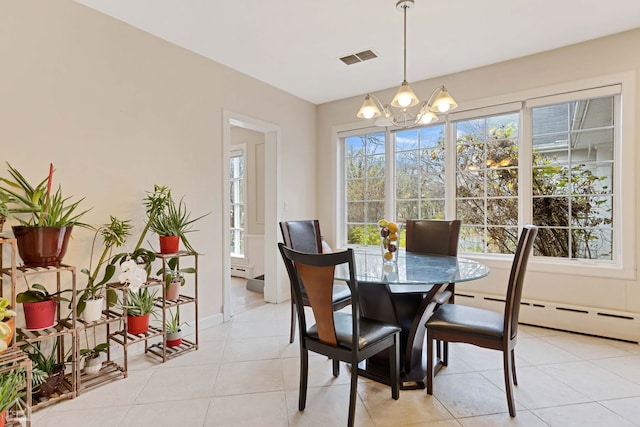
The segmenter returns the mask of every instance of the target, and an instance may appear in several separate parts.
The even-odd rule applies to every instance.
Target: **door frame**
[[[280,174],[279,170],[281,142],[281,127],[275,124],[223,109],[223,133],[222,156],[223,160],[222,183],[222,193],[223,218],[221,235],[224,236],[223,243],[223,284],[222,288],[223,312],[223,322],[231,320],[231,257],[228,249],[230,245],[230,235],[228,227],[227,214],[230,210],[229,191],[230,182],[229,177],[229,164],[228,160],[231,148],[231,127],[235,126],[263,133],[265,142],[265,175],[264,179],[265,187],[264,270],[265,268],[264,301],[272,303],[278,303],[287,299],[286,290],[277,284],[282,283],[282,270],[279,266],[276,249],[278,230],[278,220],[281,216],[279,208],[282,204],[280,200]]]

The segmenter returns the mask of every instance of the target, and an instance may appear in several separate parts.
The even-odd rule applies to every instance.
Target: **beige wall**
[[[194,214],[213,212],[200,222],[189,240],[203,255],[200,259],[200,314],[205,318],[220,314],[222,305],[223,251],[222,237],[229,223],[222,202],[228,193],[222,189],[223,151],[223,109],[278,125],[282,129],[280,154],[287,171],[282,172],[281,194],[297,194],[288,203],[290,215],[305,215],[315,210],[315,193],[301,190],[315,187],[314,160],[315,106],[249,77],[154,37],[69,0],[28,2],[8,0],[3,2],[0,17],[0,56],[2,60],[0,83],[0,142],[2,161],[8,161],[33,180],[45,177],[50,161],[57,167],[56,182],[62,182],[67,195],[86,196],[86,205],[94,207],[84,220],[94,224],[106,223],[111,215],[132,219],[137,227],[134,236],[138,235],[144,216],[141,200],[154,184],[169,185],[176,195],[183,196]],[[87,267],[91,232],[77,230],[64,262],[81,267]],[[83,285],[84,277],[78,277],[79,285]]]
[[[640,57],[637,52],[640,41],[640,29],[632,31],[548,52],[426,81],[411,83],[415,92],[425,97],[437,86],[444,83],[461,106],[481,105],[483,100],[491,99],[496,102],[506,95],[525,92],[538,88],[554,86],[582,80],[598,81],[602,76],[632,72],[632,95],[640,101],[640,85],[637,79],[640,66]],[[640,284],[638,280],[618,280],[580,276],[550,274],[530,269],[524,296],[536,299],[640,313]],[[354,117],[364,97],[360,96],[318,106],[317,139],[317,165],[319,172],[318,187],[318,214],[323,226],[323,232],[333,245],[335,238],[335,206],[333,193],[336,183],[328,184],[319,176],[335,169],[335,155],[333,147],[332,129],[364,125]],[[500,294],[507,280],[507,263],[492,264],[492,275],[481,283],[470,284],[460,287]],[[624,194],[625,198],[633,198],[637,213],[636,189],[638,174],[632,187],[634,191]],[[635,131],[624,143],[638,145],[638,128],[636,124]],[[635,112],[626,125],[640,122],[640,109],[636,104]],[[383,99],[392,98],[395,87],[377,94]],[[638,239],[634,236],[633,246],[636,252],[633,269],[637,263]],[[636,150],[635,164],[640,164],[640,150]],[[636,221],[633,216],[624,228]]]

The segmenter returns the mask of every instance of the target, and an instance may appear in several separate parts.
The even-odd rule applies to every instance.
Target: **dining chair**
[[[310,351],[327,356],[334,361],[333,374],[336,378],[339,374],[337,367],[340,361],[352,364],[348,420],[347,426],[353,426],[355,417],[359,363],[389,348],[390,383],[393,399],[399,399],[400,349],[400,327],[361,316],[358,295],[358,286],[352,248],[345,251],[323,254],[311,254],[292,250],[282,243],[277,243],[290,279],[299,323],[300,361],[299,410],[305,410],[308,375],[308,352]],[[335,266],[347,264],[349,272],[349,279],[347,285],[351,291],[352,303],[351,313],[334,311],[332,294]],[[302,302],[304,288],[313,313],[314,324],[308,327],[303,300]]]
[[[406,232],[406,251],[410,252],[435,254],[453,256],[457,256],[458,248],[459,236],[461,224],[461,220],[443,220],[424,219],[420,220],[406,220],[405,226]],[[454,303],[455,293],[455,283],[449,283],[444,292],[442,292],[436,301],[438,305],[449,303]],[[437,356],[441,361],[445,367],[448,362],[448,343],[436,342]]]
[[[308,253],[322,253],[322,239],[318,220],[300,220],[296,221],[285,221],[279,223],[283,239],[285,245],[297,251]],[[344,285],[336,285],[333,289],[333,309],[337,311],[351,304],[351,295],[348,286]],[[296,320],[293,293],[293,288],[291,291],[291,300],[290,343],[293,343],[294,339]],[[301,302],[306,306],[310,305],[308,297],[303,289]]]
[[[517,385],[514,349],[517,341],[518,322],[521,298],[525,274],[528,260],[538,228],[532,225],[525,225],[521,233],[512,264],[508,284],[504,312],[500,313],[489,310],[456,304],[447,304],[440,307],[429,319],[426,323],[427,337],[427,393],[431,395],[433,391],[433,340],[440,340],[446,342],[458,342],[471,344],[479,347],[502,351],[505,388],[510,417],[515,417],[516,413],[512,389],[513,384]]]

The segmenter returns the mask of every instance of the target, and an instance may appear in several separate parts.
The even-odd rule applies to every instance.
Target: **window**
[[[600,97],[532,108],[533,184],[532,190],[533,204],[533,222],[540,227],[536,248],[537,255],[568,258],[613,260],[613,229],[614,119],[615,96]]]
[[[378,221],[384,217],[385,199],[384,183],[385,185],[386,141],[385,132],[375,132],[345,138],[345,152],[346,204],[347,243],[352,244],[378,244],[379,234]]]
[[[398,131],[394,133],[395,147],[396,192],[396,216],[399,220],[404,219],[445,219],[445,155],[444,124],[434,126]]]
[[[462,221],[459,250],[465,252],[502,253],[514,253],[519,233],[518,224],[518,161],[519,113],[512,113],[462,120],[453,123],[456,137],[456,217]]]
[[[622,235],[618,224],[623,205],[630,206],[621,196],[621,187],[634,180],[620,180],[622,160],[620,138],[623,133],[620,123],[622,99],[621,84],[546,96],[449,114],[445,122],[426,127],[396,130],[351,132],[341,135],[346,183],[343,202],[345,218],[344,241],[350,244],[378,245],[377,221],[382,218],[395,220],[456,217],[462,220],[460,253],[512,254],[516,247],[520,228],[528,222],[540,227],[533,254],[549,260],[585,260],[602,263],[617,262],[621,247],[629,247],[629,238]]]
[[[244,257],[245,246],[244,241],[245,193],[245,182],[244,151],[233,151],[230,158],[230,233],[231,237],[230,242],[230,252],[231,256]]]

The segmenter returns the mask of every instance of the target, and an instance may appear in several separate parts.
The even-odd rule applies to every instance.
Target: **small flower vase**
[[[380,237],[381,253],[384,264],[393,264],[397,263],[398,247],[398,226],[394,223],[389,223],[383,219],[380,223]]]

